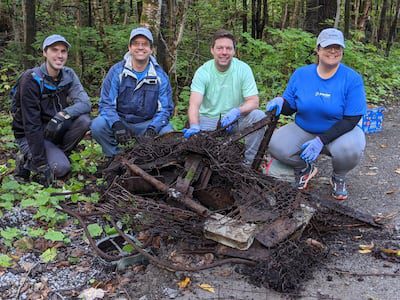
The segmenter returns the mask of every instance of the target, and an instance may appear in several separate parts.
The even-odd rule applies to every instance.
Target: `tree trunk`
[[[340,17],[340,12],[341,0],[337,0],[337,6],[335,20],[334,24],[334,28],[338,28],[339,27]]]
[[[18,7],[17,1],[13,1],[12,6],[12,13],[11,11],[12,16],[11,21],[12,19],[12,31],[14,34],[14,42],[18,44],[21,43],[21,32],[20,28],[21,28],[19,16],[20,15],[16,12],[20,11],[20,7]]]
[[[74,46],[74,50],[76,54],[75,57],[75,62],[76,68],[75,70],[81,74],[79,74],[81,77],[84,71],[83,68],[84,65],[83,62],[83,57],[80,43],[80,39],[79,38],[75,40]],[[81,9],[80,4],[80,0],[74,0],[74,4],[76,7],[76,22],[75,22],[78,32],[79,32],[82,26]]]
[[[138,0],[136,5],[137,13],[137,23],[141,24],[140,23],[142,18],[143,10],[143,1],[139,0],[139,2]]]
[[[110,48],[108,43],[106,37],[104,26],[104,22],[103,18],[104,14],[102,12],[102,7],[101,0],[95,0],[92,2],[93,6],[94,22],[95,26],[97,29],[100,36],[100,40],[102,41],[102,44],[100,48],[103,49],[103,50],[106,55],[108,62],[109,65],[112,65],[113,61],[113,59],[111,55],[110,54]]]
[[[242,19],[242,30],[243,32],[247,32],[248,31],[247,26],[247,15],[248,11],[247,0],[243,0],[242,2],[243,6]]]
[[[351,0],[345,0],[345,12],[344,35],[345,38],[348,39],[350,38],[350,22],[351,4]]]
[[[281,29],[284,29],[286,26],[286,22],[288,15],[288,4],[286,1],[285,6],[283,16],[282,16]]]
[[[24,68],[27,69],[33,66],[33,61],[30,57],[34,52],[32,45],[35,39],[36,32],[35,15],[35,0],[25,0],[23,3],[23,9],[24,31],[24,59]]]
[[[400,0],[397,0],[396,10],[395,15],[392,22],[389,33],[387,41],[386,50],[385,52],[386,56],[389,56],[391,46],[392,46],[393,41],[395,38],[396,30],[399,17],[400,13]]]
[[[383,39],[383,38],[385,31],[385,23],[386,15],[388,8],[388,0],[383,0],[381,12],[380,16],[380,20],[378,29],[377,34],[377,42],[378,42]]]
[[[355,0],[354,8],[355,12],[354,23],[354,28],[356,29],[360,28],[358,26],[358,22],[360,11],[360,1],[362,0]]]
[[[144,0],[140,1],[142,5],[142,10],[140,18],[140,24],[149,27],[152,32],[155,41],[157,41],[160,32],[161,16],[163,2],[170,0]],[[158,42],[156,42],[154,46],[154,52],[157,53],[157,48]],[[138,4],[138,11],[139,9],[139,2]]]
[[[364,3],[364,8],[362,17],[360,19],[359,24],[359,28],[364,29],[365,29],[365,23],[368,18],[370,9],[371,9],[371,0],[366,0]]]
[[[306,18],[304,28],[307,31],[317,34],[324,28],[328,27],[327,20],[333,19],[336,15],[337,5],[336,1],[328,0],[307,0],[306,7]]]
[[[92,1],[90,0],[88,0],[88,26],[91,27],[93,26],[92,13]]]
[[[266,0],[252,0],[252,37],[257,39],[261,39],[262,37],[264,28],[268,20],[268,1]],[[262,19],[261,17],[262,14]]]
[[[108,0],[104,0],[103,2],[102,0],[103,8],[103,19],[105,24],[108,25],[112,24],[112,21],[110,7],[109,2]]]
[[[256,11],[257,7],[256,4],[256,0],[252,0],[251,2],[252,6],[251,11],[251,34],[252,38],[256,38]]]
[[[290,24],[289,26],[293,28],[298,24],[298,17],[300,16],[300,12],[301,4],[302,0],[295,0],[293,13],[292,14],[290,20]]]

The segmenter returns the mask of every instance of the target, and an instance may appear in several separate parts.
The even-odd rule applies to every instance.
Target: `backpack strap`
[[[43,73],[40,68],[41,67],[36,67],[32,69],[34,71],[31,74],[34,80],[38,83],[40,88],[40,92],[41,96],[43,95],[44,87],[44,81],[43,77],[44,77]]]

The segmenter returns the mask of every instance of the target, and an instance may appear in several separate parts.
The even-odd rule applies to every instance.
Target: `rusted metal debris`
[[[151,140],[143,140],[126,149],[124,154],[115,158],[112,165],[104,172],[110,186],[103,194],[101,202],[96,205],[94,215],[103,214],[117,227],[117,220],[125,220],[124,228],[136,233],[146,233],[147,238],[143,242],[143,247],[151,246],[155,239],[162,239],[170,244],[173,249],[187,248],[195,252],[202,250],[214,253],[216,261],[207,266],[195,267],[185,267],[169,262],[161,248],[155,249],[153,255],[146,252],[151,262],[161,267],[173,270],[197,270],[227,262],[243,263],[250,265],[247,273],[252,280],[269,286],[281,291],[290,291],[296,289],[301,283],[301,278],[306,279],[311,270],[326,254],[328,249],[318,246],[319,233],[312,229],[321,224],[328,225],[331,219],[323,217],[335,213],[335,222],[340,221],[340,216],[345,220],[351,218],[363,224],[378,226],[371,217],[340,204],[328,202],[313,195],[299,191],[287,183],[261,174],[257,169],[261,151],[256,163],[250,168],[243,165],[243,145],[239,140],[260,128],[266,127],[265,139],[262,144],[265,149],[276,125],[276,118],[270,114],[255,125],[233,135],[227,135],[224,128],[211,132],[203,132],[187,140],[179,133],[174,133]],[[218,231],[218,221],[215,231],[210,235],[209,226],[210,216],[219,216],[233,224],[231,229],[246,228],[253,230],[249,238],[237,243],[245,251],[227,247],[216,242],[223,239],[238,238],[233,232]],[[121,235],[131,244],[136,244],[119,229]],[[86,226],[82,217],[75,210],[74,214],[80,218],[82,226]],[[213,237],[213,241],[207,239],[207,235]],[[220,226],[227,226],[222,221]],[[227,256],[232,259],[224,260]]]

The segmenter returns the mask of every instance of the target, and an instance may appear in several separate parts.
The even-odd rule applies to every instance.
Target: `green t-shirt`
[[[258,95],[256,83],[251,68],[245,63],[234,57],[228,70],[224,72],[219,72],[216,68],[213,59],[203,64],[196,72],[192,80],[191,89],[192,92],[197,92],[203,95],[203,100],[200,109],[200,115],[210,117],[219,117],[221,113],[223,115],[233,108],[238,107],[244,102],[244,98],[251,96]]]

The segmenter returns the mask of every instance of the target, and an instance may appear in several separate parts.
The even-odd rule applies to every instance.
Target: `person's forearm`
[[[199,108],[194,105],[189,105],[188,111],[188,115],[189,123],[190,125],[194,124],[198,124],[200,123],[199,116]]]
[[[246,115],[252,111],[258,108],[259,108],[259,100],[258,96],[250,96],[252,97],[248,97],[245,101],[239,108],[242,115]]]

